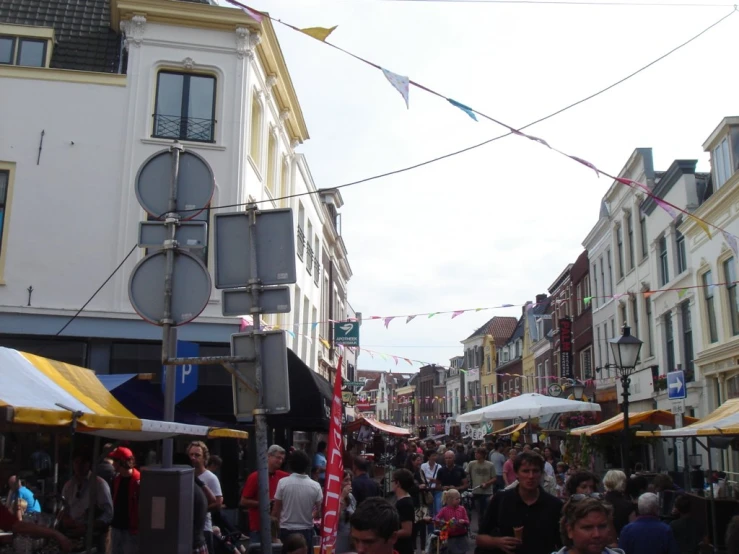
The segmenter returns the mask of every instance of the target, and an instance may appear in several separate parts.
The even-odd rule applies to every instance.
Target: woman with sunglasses
[[[557,554],[623,554],[622,550],[609,548],[608,545],[611,539],[612,511],[611,507],[600,499],[598,493],[582,494],[579,493],[572,495],[564,507],[560,525],[561,536],[564,546]]]

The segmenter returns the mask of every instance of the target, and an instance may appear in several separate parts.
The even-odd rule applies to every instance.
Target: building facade
[[[146,255],[143,249],[134,248],[139,221],[160,216],[143,212],[134,192],[138,169],[152,154],[167,149],[176,141],[205,160],[215,174],[216,186],[210,207],[257,201],[262,208],[292,208],[296,233],[298,282],[291,286],[292,313],[264,317],[265,325],[289,330],[288,345],[311,369],[319,370],[320,335],[312,323],[321,320],[326,300],[340,316],[346,310],[346,285],[351,275],[337,221],[340,198],[335,191],[318,194],[304,157],[294,150],[310,136],[274,30],[266,17],[260,24],[241,11],[205,3],[152,0],[125,2],[93,0],[70,12],[60,0],[41,0],[20,6],[4,0],[0,4],[2,33],[16,48],[43,46],[44,56],[13,60],[1,66],[3,139],[0,143],[0,179],[4,189],[1,255],[0,325],[2,344],[95,369],[99,372],[161,374],[160,329],[145,322],[134,312],[128,297],[128,281],[135,264]],[[221,316],[221,292],[213,288],[205,311],[193,322],[180,328],[179,339],[199,343],[201,356],[228,354],[230,334],[239,331],[239,320]],[[227,386],[232,378],[218,367],[200,372],[200,385]],[[214,264],[213,232],[200,256],[212,276]],[[206,209],[196,217],[210,222],[219,210]],[[328,275],[334,297],[321,296]],[[38,104],[59,108],[38,110]],[[103,281],[108,284],[91,297]],[[82,305],[86,309],[72,319]],[[283,197],[308,193],[300,198]],[[44,226],[33,223],[42,217]]]

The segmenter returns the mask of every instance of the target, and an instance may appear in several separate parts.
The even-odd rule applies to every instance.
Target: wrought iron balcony
[[[298,226],[297,231],[297,254],[300,260],[304,260],[305,236],[302,227]]]
[[[306,270],[309,275],[312,274],[314,259],[313,250],[309,243],[306,248],[307,252],[306,266]]]
[[[165,138],[204,142],[213,142],[213,135],[215,120],[211,119],[195,118],[188,118],[159,114],[154,114],[154,131],[153,136],[157,138]]]

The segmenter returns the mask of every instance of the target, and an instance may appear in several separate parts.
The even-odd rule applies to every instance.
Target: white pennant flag
[[[409,108],[409,77],[396,74],[386,69],[382,68],[381,69],[384,75],[392,85],[402,96],[405,101],[407,108]]]

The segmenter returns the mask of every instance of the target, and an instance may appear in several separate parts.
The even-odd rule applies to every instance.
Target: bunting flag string
[[[615,176],[600,169],[594,164],[582,158],[567,153],[553,147],[545,140],[522,132],[514,127],[502,122],[471,107],[444,95],[408,78],[408,84],[425,91],[447,101],[451,105],[463,111],[477,123],[478,115],[507,129],[509,133],[534,141],[580,164],[593,170],[597,176],[603,175],[631,187],[640,189],[671,215],[680,212],[702,224],[701,229],[705,224],[705,229],[712,227],[719,231],[728,232],[712,223],[703,220],[683,209],[657,196],[646,185]],[[395,79],[390,79],[389,75],[398,77],[398,84],[406,82],[402,76],[389,72],[379,65],[327,41],[326,39],[336,27],[329,28],[315,27],[302,29],[273,17],[263,12],[259,12],[235,0],[226,0],[231,4],[238,7],[254,18],[267,18],[291,29],[311,37],[364,63],[381,71],[392,85],[400,92],[407,104],[407,96],[396,85]],[[694,38],[699,36],[739,10],[733,10]]]
[[[611,295],[586,296],[581,298],[574,296],[564,299],[554,299],[554,303],[558,305],[568,301],[577,302],[582,301],[584,306],[590,306],[594,300],[619,300],[626,297],[632,297],[640,295],[647,299],[654,294],[668,292],[678,292],[678,298],[683,298],[690,290],[708,288],[713,289],[720,286],[729,286],[739,283],[739,280],[719,283],[692,285],[635,292],[616,293]],[[420,316],[426,315],[429,319],[435,316],[443,314],[451,314],[452,320],[466,313],[473,313],[515,307],[524,308],[528,311],[537,306],[552,301],[550,297],[541,303],[529,301],[524,304],[505,304],[487,307],[451,310],[411,314],[384,316],[371,316],[364,322],[382,320],[385,327],[389,329],[389,325],[395,318],[406,318],[406,325]],[[330,320],[290,324],[284,327],[291,327],[298,330],[301,326],[311,326],[312,331],[316,329],[320,323],[338,323],[345,320]],[[243,316],[240,322],[240,332],[253,325],[251,316]],[[739,257],[739,251],[736,240],[726,240],[734,253]],[[284,328],[279,325],[268,326],[265,321],[265,328],[277,329]],[[294,337],[296,332],[286,329],[287,333]],[[356,321],[355,317],[348,320]],[[328,343],[323,344],[328,348]],[[326,342],[321,338],[322,343]],[[730,235],[730,239],[734,237]]]

